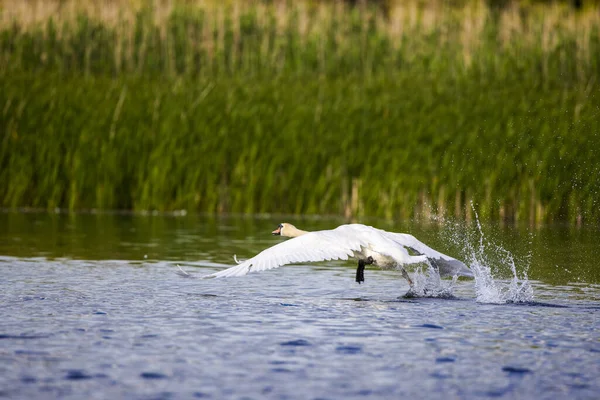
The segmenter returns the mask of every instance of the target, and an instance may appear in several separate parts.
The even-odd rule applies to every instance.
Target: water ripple
[[[365,285],[356,286],[351,272],[343,268],[320,268],[317,275],[311,266],[299,266],[269,272],[268,280],[254,276],[237,279],[216,280],[182,279],[174,273],[173,263],[137,263],[97,261],[9,259],[2,264],[3,279],[0,283],[2,310],[0,381],[4,397],[36,399],[123,398],[342,398],[346,399],[424,397],[435,399],[458,398],[471,399],[501,397],[553,399],[558,391],[567,398],[595,398],[600,389],[597,331],[599,286],[590,286],[574,300],[556,295],[557,288],[533,281],[540,302],[494,305],[477,303],[472,281],[457,281],[453,287],[454,300],[431,297],[396,299],[408,288],[394,273],[371,274]]]

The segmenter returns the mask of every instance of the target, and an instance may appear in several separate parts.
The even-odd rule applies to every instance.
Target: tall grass
[[[367,7],[350,8],[340,4],[286,3],[107,2],[101,7],[92,2],[52,1],[5,2],[0,19],[0,203],[3,207],[182,209],[212,212],[247,212],[326,213],[407,218],[436,214],[471,218],[472,202],[482,218],[534,221],[566,220],[575,223],[599,221],[600,75],[600,15],[596,9],[578,14],[556,5],[491,11],[479,1],[458,8],[407,3],[392,5],[387,16]]]

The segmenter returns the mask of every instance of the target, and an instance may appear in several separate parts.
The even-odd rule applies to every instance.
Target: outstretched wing
[[[410,234],[385,232],[386,236],[398,244],[426,256],[433,266],[438,268],[441,276],[451,276],[458,275],[472,278],[474,276],[472,272],[463,262],[439,252],[431,248],[411,235]]]
[[[354,255],[354,251],[359,251],[368,244],[362,239],[355,237],[350,230],[342,226],[332,230],[311,232],[295,238],[290,239],[264,250],[255,256],[237,265],[222,271],[205,276],[203,278],[211,278],[241,276],[249,273],[273,269],[287,264],[336,260],[346,260]]]

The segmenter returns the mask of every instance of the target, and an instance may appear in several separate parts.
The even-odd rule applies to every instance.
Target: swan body
[[[205,276],[203,278],[213,278],[242,276],[252,272],[264,271],[288,264],[334,260],[347,260],[352,257],[359,260],[356,282],[364,281],[363,271],[365,265],[372,264],[384,269],[398,268],[412,286],[412,282],[403,265],[429,262],[434,267],[438,269],[441,276],[474,276],[468,267],[460,261],[436,251],[408,234],[390,232],[360,224],[342,225],[334,229],[310,232],[300,230],[288,223],[282,223],[272,234],[292,238],[264,250],[255,256],[225,270]],[[411,256],[409,249],[418,254]]]

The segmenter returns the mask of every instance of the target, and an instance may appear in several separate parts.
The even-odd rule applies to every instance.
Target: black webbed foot
[[[361,259],[359,259],[358,262],[358,267],[356,273],[356,282],[360,284],[360,283],[364,282],[364,277],[365,261]]]
[[[373,257],[369,256],[366,260],[360,259],[358,261],[358,267],[356,273],[356,282],[360,284],[360,283],[364,282],[364,275],[365,265],[369,265],[374,263]]]

